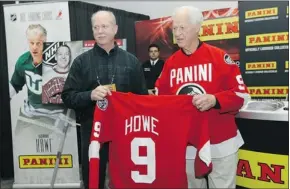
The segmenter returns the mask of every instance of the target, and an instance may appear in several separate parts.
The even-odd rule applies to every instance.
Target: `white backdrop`
[[[27,73],[23,67],[18,66],[26,79],[26,83],[21,91],[11,99],[11,110],[12,132],[13,144],[14,166],[14,188],[48,188],[52,177],[56,155],[59,149],[59,145],[64,135],[63,130],[64,122],[57,117],[53,118],[47,115],[29,117],[21,115],[20,109],[24,104],[24,100],[27,96],[27,87],[28,81],[35,81],[34,85],[36,86],[36,80],[41,87],[42,75],[34,74],[32,79],[27,79]],[[5,26],[7,49],[9,82],[15,70],[15,65],[20,56],[26,52],[29,52],[28,43],[26,37],[26,30],[30,24],[41,24],[47,31],[47,41],[70,41],[70,27],[68,2],[42,2],[38,3],[4,5]],[[77,142],[76,127],[70,128],[65,141],[61,163],[61,167],[58,172],[55,187],[80,188],[79,166]],[[66,119],[71,118],[70,126],[75,126],[75,116],[73,111],[69,110],[61,109]],[[32,63],[26,63],[26,66],[32,66]],[[54,114],[55,117],[61,114]],[[37,92],[41,92],[41,88]]]
[[[109,0],[103,1],[97,0],[99,1],[93,0],[82,0],[82,1],[103,6],[105,6],[123,10],[136,13],[148,15],[150,16],[150,19],[152,19],[164,17],[171,16],[173,11],[176,7],[181,6],[189,5],[194,6],[200,9],[201,11],[210,10],[228,7],[231,8],[237,8],[238,6],[238,1],[194,1],[176,1],[178,0],[173,1],[169,1],[159,0],[155,1],[149,0],[144,1],[132,0],[117,0],[119,1]]]

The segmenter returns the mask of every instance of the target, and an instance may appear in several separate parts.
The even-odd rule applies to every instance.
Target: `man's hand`
[[[102,100],[108,95],[112,95],[110,89],[109,91],[109,87],[103,86],[99,86],[95,88],[91,93],[91,100],[93,101]]]
[[[210,109],[216,105],[216,99],[214,95],[208,94],[203,94],[201,95],[194,95],[192,101],[193,105],[200,111],[202,111],[200,112],[206,111]]]

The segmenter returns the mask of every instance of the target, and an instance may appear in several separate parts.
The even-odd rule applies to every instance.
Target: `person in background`
[[[144,74],[146,81],[146,85],[148,89],[148,93],[151,95],[154,95],[154,86],[156,81],[160,74],[162,70],[164,65],[164,61],[160,59],[159,58],[160,54],[160,50],[159,46],[155,44],[151,44],[148,48],[149,55],[150,59],[143,63],[143,68]]]
[[[147,95],[148,93],[144,76],[141,64],[135,56],[130,53],[119,48],[115,42],[115,36],[118,30],[118,26],[116,23],[116,19],[113,13],[109,11],[98,11],[92,15],[91,19],[93,35],[96,42],[93,48],[75,58],[71,67],[62,92],[62,100],[67,107],[76,110],[81,127],[82,174],[85,188],[88,188],[89,182],[89,158],[88,156],[91,132],[92,128],[94,110],[97,100],[103,100],[107,95],[111,95],[111,91],[130,92],[137,94],[142,94]],[[100,176],[99,180],[100,185],[100,189],[104,188],[104,185],[106,173],[106,168],[108,160],[108,154],[109,146],[107,142],[102,147],[100,151]]]
[[[194,170],[194,161],[196,154],[196,148],[192,146],[188,146],[186,154],[186,169],[188,180],[188,188],[207,188],[207,184],[211,188],[236,188],[236,174],[238,159],[238,150],[244,143],[243,139],[235,123],[235,115],[243,105],[245,105],[250,98],[247,88],[243,81],[239,68],[226,52],[218,48],[205,43],[199,40],[198,36],[203,22],[203,16],[200,10],[194,7],[188,6],[183,6],[176,9],[172,16],[173,26],[173,34],[180,49],[169,57],[160,76],[156,82],[156,91],[157,95],[193,95],[192,104],[201,112],[209,111],[210,115],[209,125],[210,131],[211,154],[212,158],[213,168],[212,172],[208,176],[208,184],[205,178],[196,178]]]

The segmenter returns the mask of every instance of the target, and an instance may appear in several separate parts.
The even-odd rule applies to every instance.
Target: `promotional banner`
[[[264,153],[247,150],[239,150],[239,159],[237,171],[237,185],[242,187],[236,187],[239,188],[243,187],[246,188],[288,188],[288,174],[289,170],[288,161],[288,155],[272,154],[268,153]]]
[[[68,41],[48,42],[44,43],[43,55],[42,72],[42,104],[63,104],[61,97],[61,93],[63,89],[65,82],[66,78],[75,58],[90,49],[92,49],[95,44],[95,40],[90,40],[86,41]],[[116,39],[117,45],[124,50],[126,50],[126,39]]]
[[[289,53],[289,39],[288,2],[278,1],[259,2],[251,1],[239,1],[240,33],[240,38],[241,44],[240,49],[241,63],[241,71],[243,75],[243,78],[249,89],[249,91],[253,99],[285,99],[289,89],[288,69]]]
[[[200,40],[212,45],[216,46],[226,51],[239,66],[239,29],[238,8],[225,8],[223,9],[219,9],[207,11],[203,11],[204,21],[200,33]],[[177,50],[179,49],[175,42],[173,38],[172,29],[172,22],[171,17],[165,17],[156,19],[136,22],[135,26],[136,36],[136,51],[138,59],[142,62],[144,62],[149,59],[148,46],[153,43],[157,44],[160,48],[160,58],[165,60]]]
[[[67,109],[61,104],[42,104],[42,54],[44,41],[70,41],[69,11],[67,2],[47,2],[45,3],[35,3],[8,5],[4,6],[5,26],[7,46],[7,51],[9,75],[9,88],[10,96],[13,146],[14,166],[14,183],[13,188],[49,188],[53,176],[55,163],[59,161],[59,168],[57,172],[54,187],[79,188],[81,185],[79,171],[79,166],[75,114],[73,110]],[[56,155],[62,152],[61,156]],[[62,142],[64,145],[62,149]]]

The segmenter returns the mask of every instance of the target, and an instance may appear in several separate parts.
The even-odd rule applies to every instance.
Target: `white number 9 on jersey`
[[[156,178],[156,164],[155,149],[155,145],[154,141],[150,138],[134,138],[131,142],[131,160],[133,161],[135,165],[146,165],[147,167],[147,174],[145,175],[141,175],[139,171],[131,171],[131,177],[135,183],[152,183]],[[146,147],[147,151],[147,156],[140,156],[139,153],[139,147]]]

